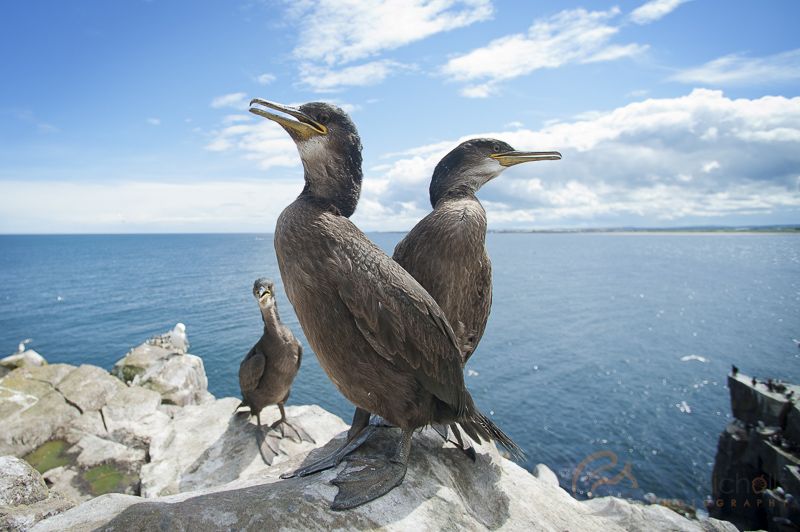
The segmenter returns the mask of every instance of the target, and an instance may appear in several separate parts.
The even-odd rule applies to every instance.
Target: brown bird
[[[279,123],[297,144],[305,175],[305,186],[299,197],[280,214],[273,238],[283,283],[308,340],[324,370],[343,395],[358,407],[346,443],[337,452],[294,473],[301,476],[335,465],[368,424],[369,413],[377,414],[403,431],[395,456],[355,472],[343,473],[333,481],[339,488],[332,509],[353,508],[383,495],[401,483],[406,472],[414,430],[425,425],[459,423],[475,439],[496,440],[517,456],[523,456],[521,449],[477,409],[464,383],[461,353],[453,330],[436,302],[413,277],[376,246],[348,218],[357,206],[362,177],[360,136],[348,115],[337,107],[323,103],[311,103],[294,108],[258,99],[251,101],[251,111]]]
[[[447,154],[435,167],[429,187],[430,202],[434,210],[423,218],[395,247],[393,259],[414,277],[438,303],[456,333],[465,365],[473,354],[484,333],[490,312],[492,300],[492,269],[486,246],[487,219],[483,206],[475,195],[481,187],[511,166],[527,162],[561,159],[561,154],[555,151],[537,152],[516,151],[508,143],[490,138],[477,138],[463,142]],[[475,456],[467,441],[463,440],[457,427],[452,424],[451,429],[458,445],[474,460]],[[446,428],[436,428],[447,439]]]
[[[305,431],[290,424],[286,417],[284,406],[290,394],[291,386],[300,368],[302,356],[302,347],[289,328],[281,322],[274,296],[274,283],[267,279],[261,278],[254,282],[253,293],[258,303],[264,325],[263,333],[260,339],[250,350],[240,364],[239,381],[243,400],[240,405],[249,407],[251,415],[257,416],[258,428],[262,428],[260,413],[266,406],[277,405],[281,415],[280,419],[269,426],[268,431],[280,427],[281,436],[285,436],[284,427],[290,429],[299,441],[307,441],[314,442]],[[259,449],[265,462],[270,465],[278,450],[259,429]]]

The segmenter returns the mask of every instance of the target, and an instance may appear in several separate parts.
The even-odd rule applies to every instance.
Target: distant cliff
[[[762,381],[738,372],[728,377],[728,385],[734,419],[720,436],[712,479],[713,498],[709,510],[712,515],[731,520],[742,528],[784,531],[800,529],[800,441],[800,406],[797,402],[800,386],[770,380]]]

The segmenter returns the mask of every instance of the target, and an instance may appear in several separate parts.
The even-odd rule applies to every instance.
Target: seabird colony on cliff
[[[422,220],[397,247],[391,259],[349,220],[358,203],[362,179],[361,139],[350,117],[336,106],[316,101],[296,108],[255,98],[249,111],[278,123],[295,142],[303,164],[305,184],[301,195],[280,214],[273,238],[283,286],[304,332],[321,365],[336,387],[356,408],[345,442],[335,451],[283,478],[308,475],[336,466],[376,430],[369,417],[378,416],[402,431],[394,455],[359,459],[368,467],[340,473],[332,482],[340,488],[331,506],[340,511],[377,499],[401,483],[406,473],[414,430],[429,425],[452,428],[461,448],[475,455],[456,425],[474,440],[495,441],[521,460],[525,455],[518,445],[478,409],[464,383],[463,367],[483,335],[491,303],[491,267],[485,247],[486,216],[475,195],[481,186],[510,166],[529,161],[560,159],[558,152],[518,152],[499,139],[473,139],[458,146],[437,165],[429,187],[434,211]],[[268,319],[258,294],[266,333],[241,364],[240,379],[244,401],[257,413],[268,404],[282,405],[300,362],[299,344],[276,316]],[[270,380],[268,327],[283,327],[282,341],[289,351],[297,344],[295,373]],[[263,363],[247,361],[260,356],[265,360],[262,373],[245,367]],[[244,388],[262,393],[258,402],[248,396]]]

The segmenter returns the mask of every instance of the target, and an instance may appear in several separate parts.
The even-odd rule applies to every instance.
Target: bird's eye
[[[493,146],[493,150],[496,154],[497,153],[500,151],[500,146],[498,144],[494,144]]]
[[[320,122],[322,124],[326,124],[329,122],[330,118],[328,114],[322,113],[318,118],[318,122]]]

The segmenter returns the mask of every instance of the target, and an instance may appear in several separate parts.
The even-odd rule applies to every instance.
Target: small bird
[[[431,424],[459,423],[470,436],[479,440],[496,440],[517,456],[524,456],[521,449],[476,407],[464,383],[461,351],[454,333],[441,308],[416,280],[377,246],[349,220],[357,205],[363,176],[360,138],[349,116],[338,107],[317,101],[295,108],[255,98],[249,111],[281,124],[296,144],[304,167],[305,186],[300,196],[279,215],[274,235],[275,249],[284,286],[307,338],[320,363],[340,392],[358,407],[345,443],[330,455],[287,476],[304,476],[336,465],[365,431],[371,414],[376,414],[403,431],[395,455],[361,460],[366,467],[341,473],[331,482],[340,488],[330,508],[337,510],[353,508],[382,496],[404,481],[415,429]]]
[[[732,365],[732,369],[731,370],[732,376],[737,376],[739,369],[736,365]]]
[[[492,303],[492,269],[486,246],[487,218],[484,208],[476,196],[480,188],[510,167],[521,163],[561,159],[561,154],[555,151],[533,152],[516,151],[506,142],[489,138],[477,138],[464,141],[443,157],[434,169],[429,188],[430,203],[433,208],[395,247],[393,259],[417,280],[438,303],[455,332],[462,352],[463,364],[472,356],[485,331]],[[452,424],[451,429],[459,447],[474,459],[474,452],[462,438],[457,427]],[[447,439],[446,428],[434,427]]]
[[[183,323],[179,322],[175,326],[169,333],[169,339],[173,346],[180,351],[185,353],[188,352],[189,346],[188,338],[186,332],[186,327]]]
[[[752,378],[751,382],[754,387],[758,384],[758,380],[757,382],[756,377],[752,377]]]
[[[292,431],[299,441],[314,441],[301,428],[292,426],[287,420],[284,405],[289,396],[291,387],[301,365],[302,347],[289,328],[281,323],[274,295],[274,284],[270,279],[260,278],[254,282],[253,293],[258,303],[264,325],[263,333],[260,339],[250,350],[240,364],[239,381],[243,400],[238,407],[249,407],[251,415],[256,416],[260,436],[259,445],[264,461],[269,465],[278,451],[263,434],[260,413],[266,406],[277,405],[282,416],[269,427],[268,431],[280,427],[282,438],[285,434],[284,426]]]

